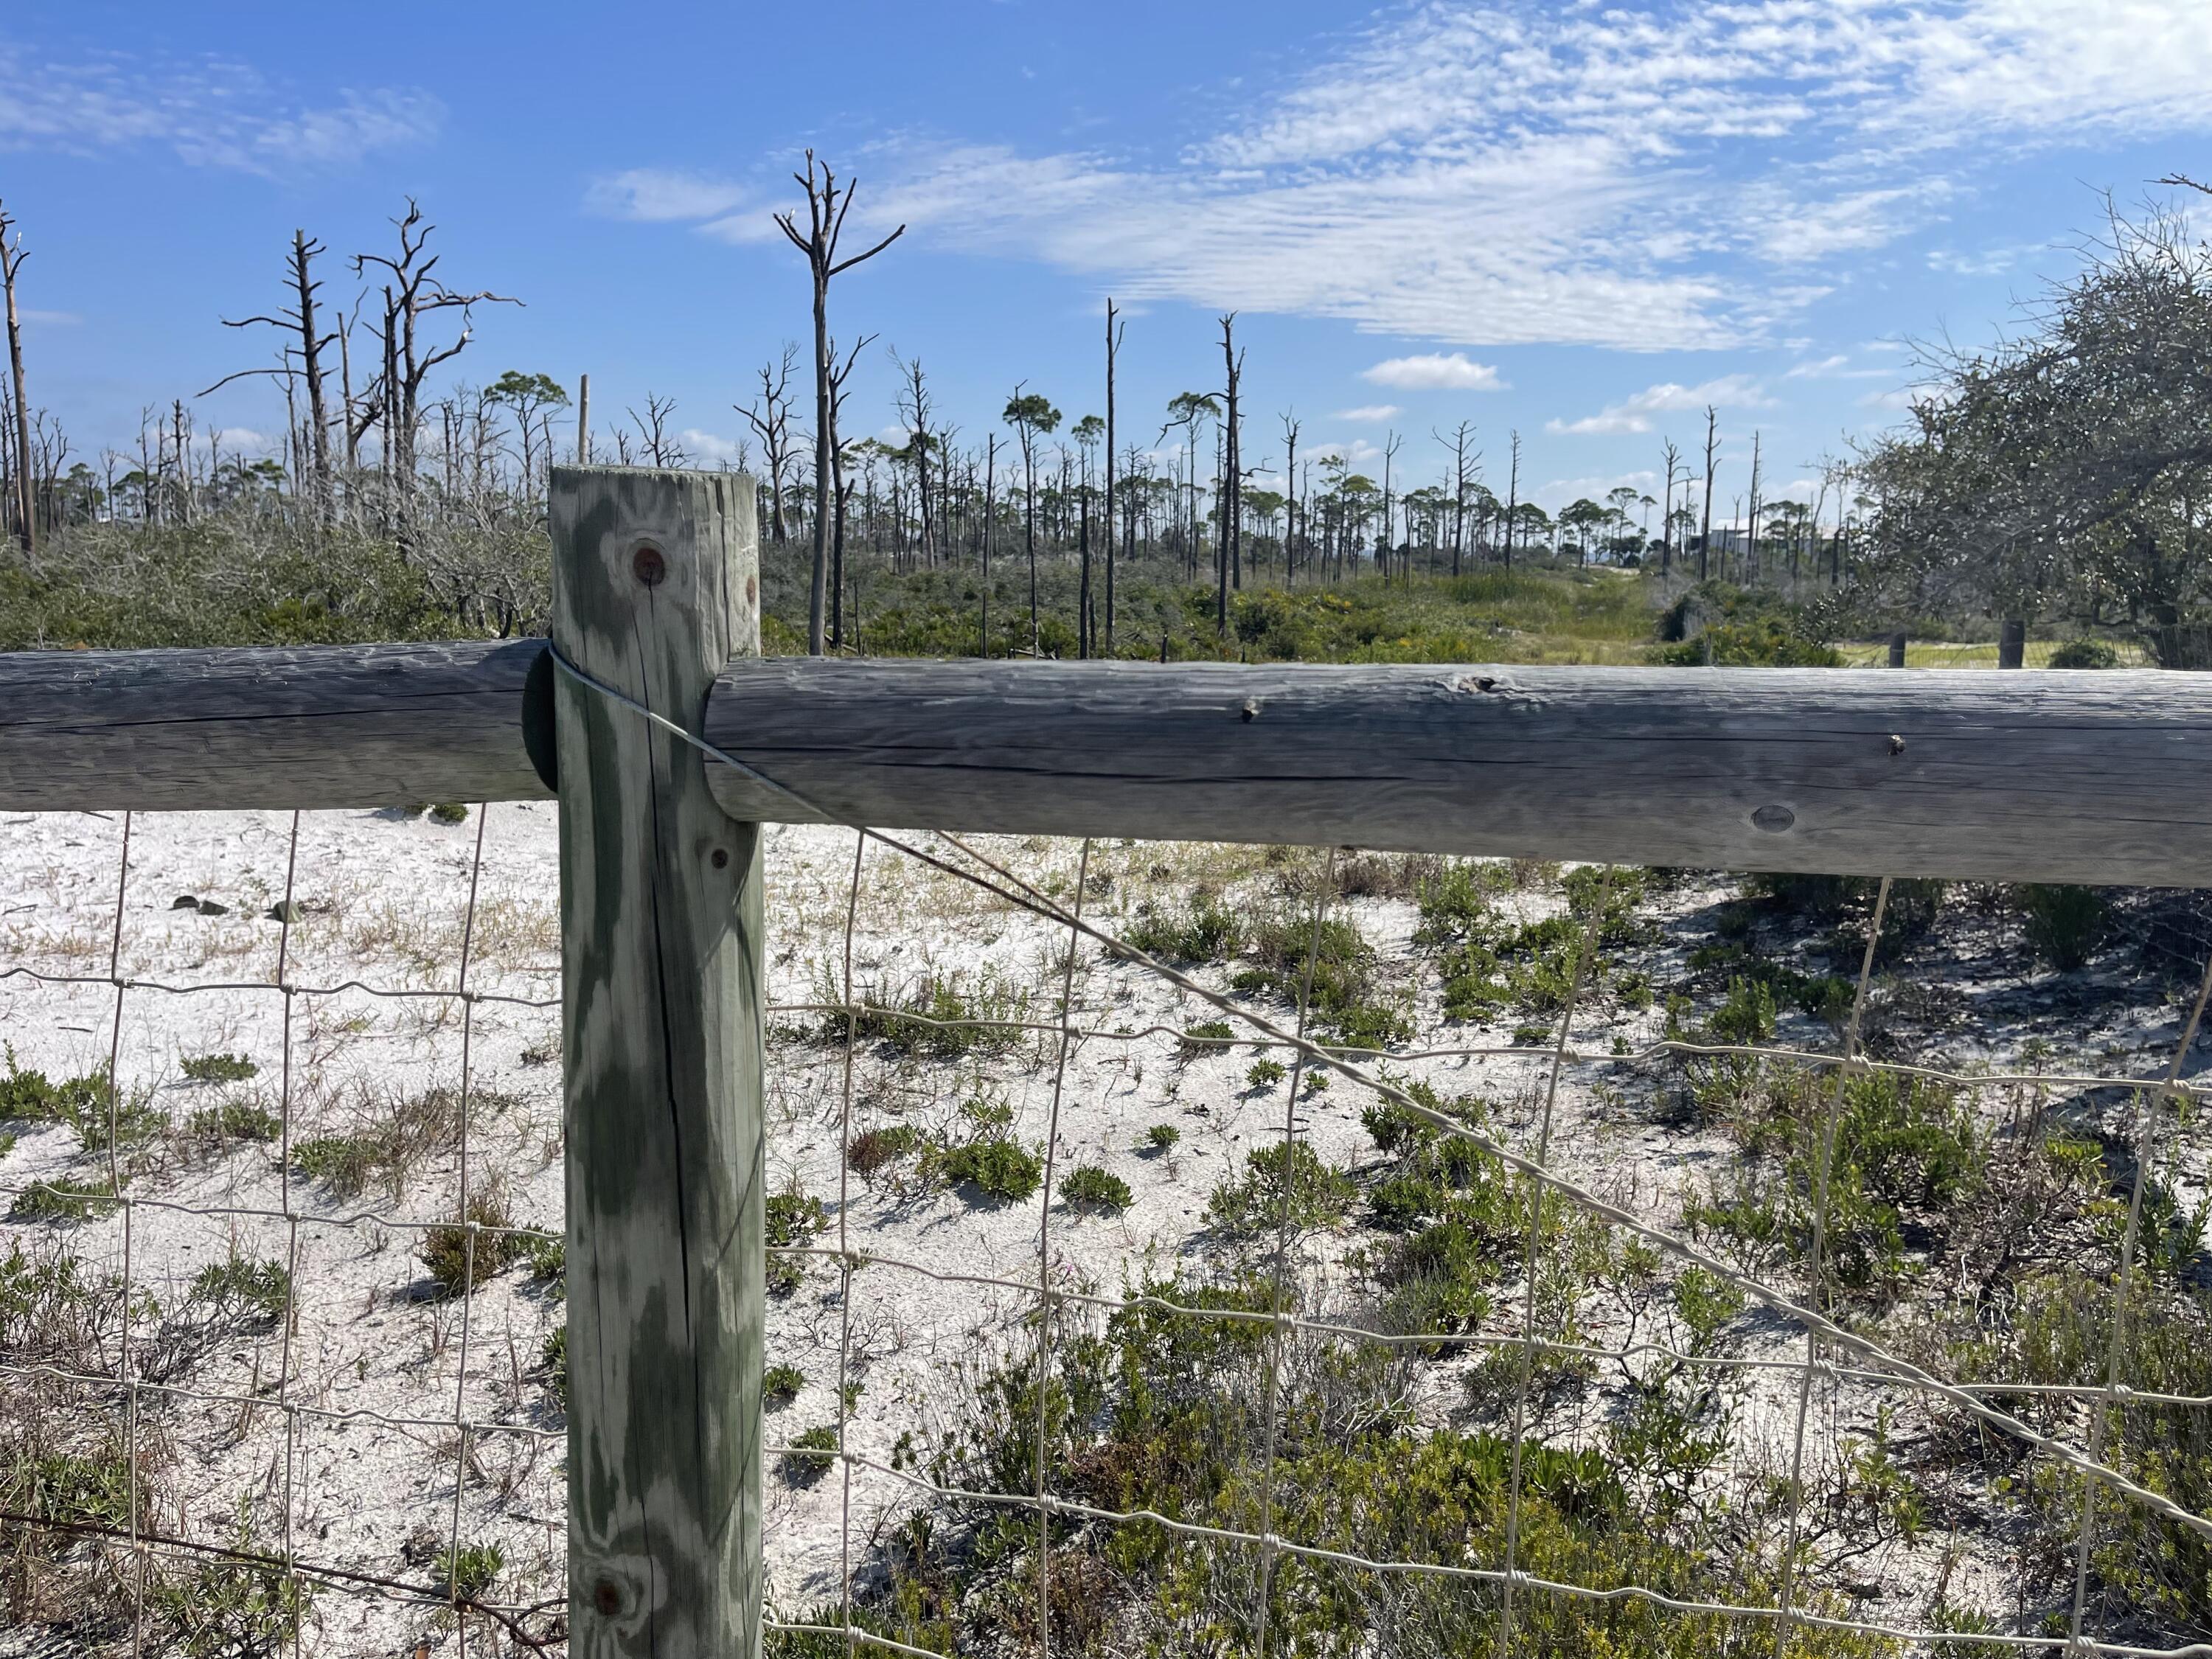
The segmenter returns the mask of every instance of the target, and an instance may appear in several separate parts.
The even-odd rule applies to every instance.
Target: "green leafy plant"
[[[916,1152],[921,1141],[921,1133],[911,1125],[896,1124],[868,1129],[852,1138],[846,1152],[846,1165],[866,1181],[872,1181],[890,1166]]]
[[[481,1599],[491,1588],[504,1567],[504,1558],[501,1547],[495,1542],[453,1546],[440,1552],[434,1564],[434,1580],[458,1599],[471,1601]]]
[[[1358,1191],[1347,1172],[1326,1164],[1306,1141],[1297,1140],[1257,1148],[1246,1158],[1242,1176],[1222,1182],[1209,1198],[1207,1214],[1212,1224],[1231,1233],[1256,1233],[1279,1224],[1287,1199],[1290,1224],[1299,1229],[1332,1226],[1345,1218]]]
[[[944,1150],[939,1166],[945,1180],[971,1187],[990,1198],[1003,1202],[1022,1202],[1035,1194],[1042,1178],[1042,1158],[1008,1138],[990,1138]]]
[[[258,1075],[259,1068],[256,1063],[246,1056],[226,1053],[186,1057],[180,1061],[180,1072],[188,1081],[203,1084],[219,1084],[246,1081]]]
[[[1268,1088],[1282,1081],[1286,1075],[1286,1069],[1282,1063],[1271,1058],[1264,1057],[1255,1061],[1246,1073],[1246,1081],[1249,1086],[1255,1090]]]
[[[2086,965],[2103,941],[2111,926],[2111,908],[2106,895],[2096,888],[2077,885],[2026,885],[2015,890],[2026,940],[2039,958],[2063,972],[2075,970]]]
[[[1164,1155],[1172,1152],[1182,1138],[1180,1129],[1173,1124],[1160,1123],[1150,1126],[1145,1133],[1142,1150],[1152,1155]]]
[[[791,1186],[768,1197],[765,1206],[765,1240],[771,1251],[805,1248],[827,1227],[828,1218],[821,1200],[800,1188],[794,1176]],[[767,1285],[773,1295],[789,1295],[803,1282],[804,1272],[800,1259],[772,1254],[767,1262]]]
[[[233,1098],[194,1111],[186,1121],[185,1131],[186,1139],[210,1147],[234,1140],[264,1144],[279,1139],[283,1126],[274,1115],[253,1101]]]
[[[811,1486],[824,1477],[836,1464],[839,1437],[836,1427],[823,1424],[798,1434],[779,1460],[778,1471],[786,1481],[796,1486]]]
[[[1121,1211],[1129,1208],[1134,1197],[1127,1182],[1098,1166],[1083,1165],[1071,1170],[1060,1183],[1061,1196],[1069,1206],[1082,1208]]]
[[[1186,1063],[1214,1053],[1224,1052],[1235,1034],[1233,1028],[1227,1020],[1216,1019],[1197,1023],[1186,1029],[1178,1041],[1178,1058]]]
[[[419,1255],[438,1294],[448,1297],[468,1294],[528,1252],[528,1241],[510,1230],[516,1225],[501,1194],[495,1188],[471,1194],[465,1211],[465,1222],[434,1227],[426,1233]]]
[[[786,1364],[775,1364],[765,1368],[763,1374],[763,1394],[765,1402],[779,1406],[790,1403],[805,1386],[805,1376],[797,1367]]]
[[[73,1224],[112,1212],[118,1202],[112,1188],[104,1182],[58,1178],[33,1182],[19,1192],[9,1212],[11,1219],[33,1222]]]

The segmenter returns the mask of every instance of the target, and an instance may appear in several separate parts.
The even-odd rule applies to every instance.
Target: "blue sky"
[[[808,143],[862,181],[851,237],[910,227],[890,252],[837,283],[834,326],[879,336],[854,396],[857,429],[890,426],[893,349],[923,361],[964,441],[979,441],[1018,380],[1076,416],[1103,408],[1101,304],[1111,292],[1130,313],[1122,377],[1126,428],[1147,441],[1172,393],[1219,384],[1216,314],[1239,311],[1253,459],[1280,461],[1279,410],[1296,409],[1304,453],[1335,443],[1374,472],[1389,430],[1407,434],[1398,467],[1429,479],[1442,465],[1431,430],[1472,420],[1492,486],[1504,492],[1509,430],[1523,434],[1522,492],[1553,507],[1624,480],[1656,492],[1662,441],[1698,448],[1705,402],[1722,412],[1722,504],[1747,481],[1752,431],[1764,434],[1770,495],[1896,415],[1916,338],[1984,342],[2075,255],[2107,188],[2133,204],[2167,171],[2212,172],[2212,6],[2203,0],[1522,0],[1382,8],[1126,0],[1095,9],[1017,0],[776,7],[452,6],[368,16],[336,7],[92,3],[0,16],[0,198],[22,222],[32,398],[58,411],[81,453],[131,440],[142,407],[197,392],[261,349],[218,322],[276,304],[283,249],[297,225],[328,243],[326,299],[349,301],[356,284],[336,255],[384,246],[404,194],[422,201],[452,281],[526,301],[483,311],[459,370],[479,381],[510,367],[592,379],[597,426],[660,393],[703,459],[732,453],[756,368],[807,328],[804,267],[769,222]],[[201,401],[198,418],[244,434],[278,429],[281,404],[252,382]]]

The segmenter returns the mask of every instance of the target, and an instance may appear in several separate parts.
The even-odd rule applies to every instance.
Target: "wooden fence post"
[[[2010,619],[2001,622],[1998,665],[2001,669],[2020,669],[2023,667],[2026,635],[2026,625],[2024,620]]]
[[[556,689],[567,1155],[569,1650],[579,1659],[642,1656],[753,1659],[761,1645],[760,1388],[763,1306],[763,912],[758,826],[730,819],[708,792],[700,751],[566,673]],[[550,477],[554,641],[578,669],[696,732],[715,674],[732,654],[758,654],[757,541],[753,487],[742,475],[560,466]]]

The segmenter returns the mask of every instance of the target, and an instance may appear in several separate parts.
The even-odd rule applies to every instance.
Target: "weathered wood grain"
[[[885,827],[1318,844],[1758,870],[2161,885],[2212,885],[2212,674],[2099,672],[1066,664],[775,659],[732,664],[720,678],[706,717],[709,739],[839,817]],[[718,765],[709,782],[726,809],[741,817],[808,819],[791,800]]]
[[[563,677],[555,693],[559,752],[568,1214],[570,1651],[581,1659],[758,1655],[761,1638],[760,1384],[763,1324],[763,911],[758,827],[726,817],[707,789],[702,755],[629,709]],[[696,724],[715,673],[734,654],[758,652],[757,538],[751,481],[738,475],[559,467],[552,476],[555,640],[585,672],[687,727]]]
[[[360,807],[550,797],[526,742],[526,687],[545,652],[542,639],[504,641],[276,648],[0,653],[0,806],[10,810],[137,811]]]

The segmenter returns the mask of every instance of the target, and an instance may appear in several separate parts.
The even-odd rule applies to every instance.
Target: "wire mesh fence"
[[[2028,899],[1893,882],[1737,885],[1694,875],[1328,854],[788,830],[772,841],[770,1331],[771,1641],[781,1651],[1643,1652],[2188,1651],[2206,1616],[2200,1453],[2212,1371],[2193,1351],[2206,1181],[2190,1060],[2210,980],[2186,896]],[[536,1651],[562,1641],[556,942],[544,923],[551,809],[497,805],[448,826],[240,816],[212,831],[266,882],[181,877],[175,821],[18,821],[8,997],[10,1254],[0,1299],[0,1384],[9,1401],[8,1593],[26,1627],[72,1595],[135,1651]],[[2063,975],[2053,963],[2102,929],[2103,955]],[[413,847],[397,866],[346,838]],[[188,1031],[163,1010],[221,1008]]]

